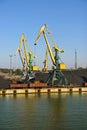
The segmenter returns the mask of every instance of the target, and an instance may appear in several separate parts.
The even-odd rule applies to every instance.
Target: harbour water
[[[13,95],[0,96],[0,130],[87,130],[87,93],[65,93],[61,94],[57,93],[51,93],[49,94],[46,93],[42,94],[30,94],[26,95],[22,94],[16,95],[13,96]]]

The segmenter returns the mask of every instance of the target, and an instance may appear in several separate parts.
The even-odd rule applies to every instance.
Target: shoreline
[[[11,95],[24,94],[30,94],[28,95],[33,94],[48,93],[46,94],[55,93],[77,93],[75,92],[79,93],[86,92],[87,94],[87,87],[76,87],[74,88],[36,88],[38,89],[33,88],[19,89],[4,89],[0,90],[0,95]]]

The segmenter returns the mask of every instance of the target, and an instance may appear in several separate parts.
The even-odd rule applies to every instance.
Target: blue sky
[[[15,57],[14,55],[19,45],[21,35],[24,33],[28,41],[30,47],[33,52],[37,55],[37,59],[34,61],[36,65],[38,65],[40,68],[43,67],[43,63],[45,56],[45,51],[46,47],[45,42],[42,35],[36,47],[34,46],[34,42],[38,34],[40,28],[43,24],[47,24],[47,25],[51,31],[55,40],[60,48],[64,50],[64,53],[60,55],[61,58],[68,68],[74,68],[75,60],[75,48],[77,51],[77,66],[80,67],[87,67],[87,16],[87,0],[0,0],[0,68],[2,67],[9,68],[10,64],[10,59],[9,55],[12,54],[13,56],[12,64],[13,68],[18,68],[22,66],[21,63],[18,53]],[[52,66],[51,62],[49,61],[50,66]]]

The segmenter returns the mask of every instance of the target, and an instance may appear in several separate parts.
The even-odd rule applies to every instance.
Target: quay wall
[[[87,87],[78,87],[74,88],[36,88],[38,89],[33,88],[19,89],[4,89],[0,90],[0,95],[7,95],[14,94],[12,95],[21,94],[32,94],[45,93],[73,93],[78,92],[79,93],[83,92],[87,92]]]

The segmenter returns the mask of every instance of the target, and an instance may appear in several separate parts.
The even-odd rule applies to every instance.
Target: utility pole
[[[13,57],[12,68],[13,66],[13,71],[15,71],[16,67],[15,69],[16,65],[15,67],[15,62],[16,54],[14,54]]]
[[[13,57],[10,53],[9,57],[10,55],[10,77],[12,74],[12,57]]]
[[[75,48],[75,69],[77,69],[77,52]]]

